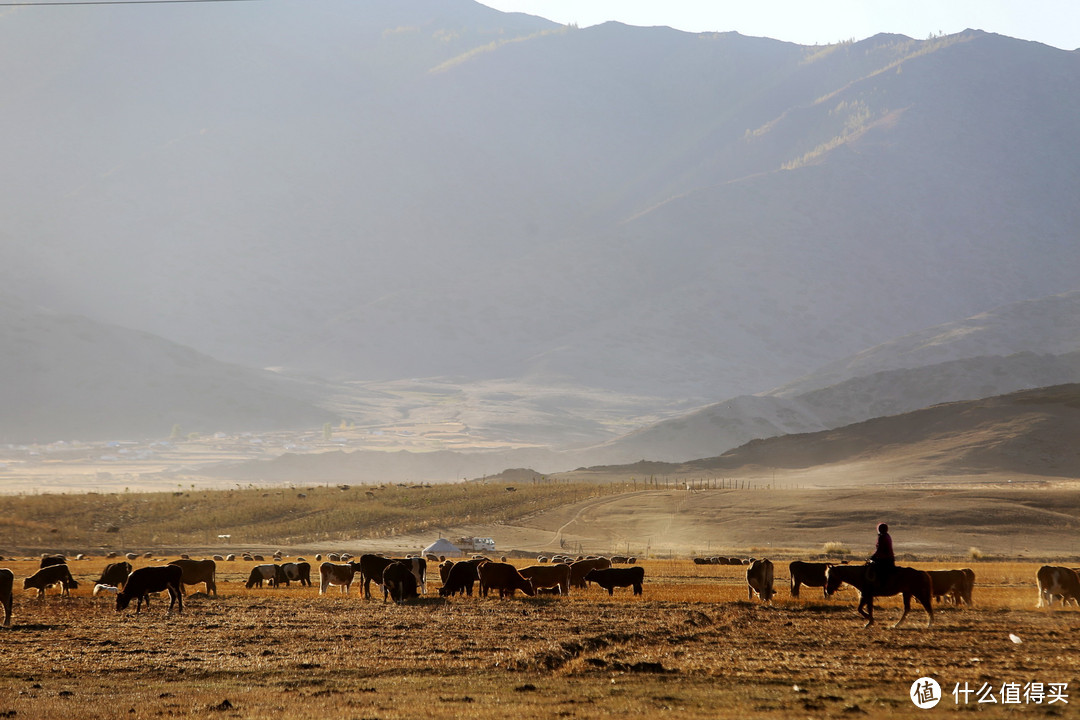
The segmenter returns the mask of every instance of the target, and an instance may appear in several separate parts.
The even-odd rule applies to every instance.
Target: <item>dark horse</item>
[[[911,598],[915,597],[928,613],[927,628],[931,626],[933,619],[931,578],[926,572],[906,567],[896,567],[880,585],[867,579],[867,565],[841,565],[829,567],[826,571],[825,595],[830,596],[844,583],[848,583],[860,591],[860,602],[857,610],[867,621],[866,628],[873,624],[873,598],[903,594],[904,612],[893,628],[901,624],[910,610]]]

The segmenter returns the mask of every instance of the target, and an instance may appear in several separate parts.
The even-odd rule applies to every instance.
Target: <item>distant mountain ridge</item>
[[[623,461],[642,458],[672,462],[719,453],[756,439],[831,429],[874,418],[910,412],[941,403],[980,399],[1026,389],[1080,381],[1080,293],[1070,293],[1002,307],[967,319],[930,328],[866,350],[762,395],[737,397],[638,430],[594,448],[598,457]]]
[[[866,475],[864,483],[927,482],[938,476],[965,476],[975,483],[982,473],[995,473],[996,482],[1012,473],[1017,477],[1080,478],[1080,452],[1073,441],[1080,429],[1080,383],[1021,391],[973,401],[942,404],[908,413],[873,419],[830,430],[754,440],[722,454],[680,463],[649,463],[581,469],[560,476],[618,476],[630,474],[679,475],[767,472],[770,468],[795,470],[864,463],[877,474]]]
[[[809,47],[728,33],[699,35],[612,23],[581,30],[464,1],[327,3],[172,5],[138,13],[115,6],[74,7],[49,14],[24,10],[0,16],[0,59],[13,69],[2,83],[11,108],[0,148],[9,169],[1,191],[5,287],[28,302],[159,335],[228,361],[367,381],[407,377],[548,378],[622,392],[715,400],[758,392],[890,338],[1008,303],[1076,289],[1080,130],[1080,56],[975,30],[927,41],[887,35],[826,47]],[[31,64],[18,61],[40,46],[64,48]]]

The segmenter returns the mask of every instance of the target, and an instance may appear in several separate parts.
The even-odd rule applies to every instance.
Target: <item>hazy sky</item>
[[[949,34],[972,28],[1044,43],[1069,51],[1080,47],[1080,0],[737,0],[482,0],[483,4],[504,11],[524,12],[565,24],[577,23],[581,28],[611,20],[642,26],[664,25],[692,32],[737,31],[745,35],[767,37],[809,45],[865,38],[881,32],[897,33],[920,39],[941,32]]]

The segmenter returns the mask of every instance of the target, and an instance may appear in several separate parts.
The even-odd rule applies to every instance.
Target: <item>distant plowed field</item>
[[[427,596],[404,606],[364,599],[357,584],[347,597],[334,588],[321,597],[317,587],[243,588],[251,563],[220,563],[218,598],[190,594],[183,615],[166,615],[167,599],[155,600],[149,611],[116,613],[112,596],[92,598],[92,583],[105,560],[72,562],[80,586],[69,600],[57,597],[55,588],[42,603],[22,591],[22,580],[37,568],[31,561],[1,562],[16,573],[15,614],[11,629],[0,632],[0,717],[59,719],[195,717],[270,718],[414,718],[701,717],[904,717],[976,709],[995,715],[1020,710],[1042,716],[1068,716],[1080,702],[1080,610],[1036,610],[1035,564],[976,563],[975,608],[938,607],[933,629],[925,630],[926,614],[917,607],[898,630],[887,626],[900,616],[897,599],[883,602],[876,627],[867,631],[854,611],[856,596],[849,588],[827,601],[818,588],[804,588],[800,599],[789,597],[785,563],[778,563],[777,598],[771,606],[747,600],[742,567],[697,566],[688,561],[647,561],[644,596],[617,589],[613,597],[595,587],[560,598],[437,597],[437,571]],[[1067,684],[1068,706],[1043,694],[1042,702],[978,703],[976,694],[953,696],[956,684],[1001,692],[1010,683]],[[945,696],[933,711],[919,710],[908,697],[912,683],[923,676],[937,679]]]

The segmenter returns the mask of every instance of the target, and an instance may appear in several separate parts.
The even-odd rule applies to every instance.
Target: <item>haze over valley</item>
[[[733,33],[698,34],[609,23],[582,30],[461,0],[328,2],[317,3],[222,3],[209,6],[18,8],[0,14],[5,99],[0,282],[1,442],[12,444],[8,468],[25,468],[34,444],[88,442],[264,437],[258,453],[208,453],[198,467],[338,449],[383,454],[365,465],[387,479],[446,480],[522,467],[553,473],[587,465],[712,458],[754,439],[823,431],[931,406],[1080,381],[1080,206],[1080,54],[976,30],[919,40],[891,34],[813,48]],[[177,457],[145,472],[167,483],[188,464]],[[426,457],[386,455],[402,448]]]

